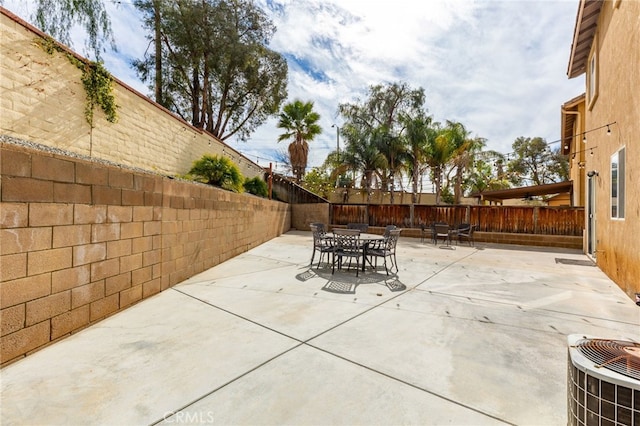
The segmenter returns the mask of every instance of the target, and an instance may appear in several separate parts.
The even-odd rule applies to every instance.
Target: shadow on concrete
[[[403,291],[407,289],[406,285],[402,283],[397,274],[392,273],[388,276],[384,271],[380,272],[376,270],[369,269],[361,271],[357,277],[354,271],[336,271],[333,274],[331,267],[308,267],[306,270],[296,275],[296,279],[303,282],[316,278],[326,281],[321,290],[334,293],[345,294],[355,294],[357,287],[364,284],[383,284],[392,292]]]

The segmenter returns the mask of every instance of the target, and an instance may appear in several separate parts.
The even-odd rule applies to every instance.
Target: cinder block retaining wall
[[[1,163],[0,212],[0,362],[4,365],[174,285],[185,279],[246,251],[289,230],[291,222],[291,211],[289,205],[244,194],[237,194],[204,185],[174,180],[165,177],[41,151],[3,142],[0,148]]]
[[[170,176],[183,175],[188,172],[194,161],[206,154],[227,156],[236,164],[244,177],[263,177],[264,169],[228,145],[200,129],[194,127],[117,79],[113,82],[113,92],[117,106],[118,119],[116,123],[107,122],[101,108],[95,107],[92,126],[85,119],[86,94],[81,81],[81,71],[66,58],[67,54],[86,60],[70,50],[48,54],[36,41],[44,37],[43,33],[3,8],[0,8],[0,107],[0,128],[2,133],[13,137],[63,149],[86,156],[100,158]]]
[[[326,203],[308,203],[306,204],[292,204],[292,227],[298,230],[309,231],[309,227],[311,223],[320,223],[329,224],[329,210],[330,204]]]

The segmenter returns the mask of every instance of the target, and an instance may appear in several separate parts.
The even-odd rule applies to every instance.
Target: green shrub
[[[195,180],[220,187],[224,189],[236,192],[242,192],[244,179],[237,166],[232,161],[225,157],[221,156],[213,156],[205,154],[200,160],[195,161],[189,173]]]
[[[259,196],[267,198],[268,194],[268,187],[266,182],[258,177],[255,177],[250,179],[245,180],[244,184],[244,188],[246,192]]]

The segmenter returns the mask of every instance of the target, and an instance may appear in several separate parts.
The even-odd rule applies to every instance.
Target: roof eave
[[[573,78],[581,75],[585,73],[587,60],[593,41],[603,0],[580,0],[576,20],[567,73],[568,78]]]

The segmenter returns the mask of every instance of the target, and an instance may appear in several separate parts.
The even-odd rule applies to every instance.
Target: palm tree
[[[450,132],[445,128],[441,128],[437,124],[435,134],[431,137],[427,139],[427,156],[426,161],[431,170],[431,177],[436,187],[436,204],[440,204],[440,200],[442,191],[443,176],[446,165],[450,162],[455,152],[455,147],[452,141]]]
[[[323,131],[317,123],[320,119],[320,115],[313,111],[313,101],[305,102],[297,99],[292,102],[284,105],[277,127],[286,131],[278,137],[278,142],[293,139],[288,148],[290,162],[295,179],[299,183],[304,175],[307,164],[309,147],[308,142],[312,141],[315,137]]]
[[[383,174],[383,188],[390,191],[390,203],[394,205],[395,182],[400,172],[401,164],[401,160],[406,150],[404,139],[398,134],[391,134],[387,125],[376,127],[372,133],[372,144],[378,148],[380,152],[386,159],[387,166]]]
[[[404,137],[406,141],[406,150],[403,157],[405,161],[405,168],[411,177],[412,187],[412,201],[414,204],[418,202],[418,193],[422,191],[417,187],[426,169],[425,165],[428,152],[428,140],[430,133],[433,134],[433,130],[431,127],[432,121],[432,117],[422,114],[412,119],[407,116],[401,117],[405,128]]]
[[[343,173],[347,170],[351,170],[356,174],[361,175],[360,187],[367,191],[367,202],[370,202],[371,191],[375,182],[380,181],[384,171],[387,167],[387,162],[385,157],[378,149],[375,145],[370,142],[370,134],[362,128],[349,123],[342,128],[342,132],[345,142],[345,148],[341,156],[341,160],[342,164],[339,170]]]

